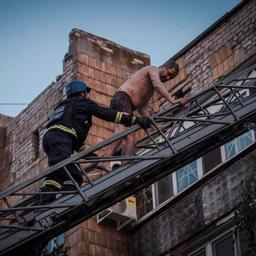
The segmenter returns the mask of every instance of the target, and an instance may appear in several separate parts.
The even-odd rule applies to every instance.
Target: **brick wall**
[[[133,247],[131,241],[125,233],[116,231],[112,226],[102,225],[97,225],[96,218],[92,218],[80,225],[66,232],[65,237],[66,242],[65,245],[68,249],[69,255],[77,255],[81,256],[85,255],[96,256],[108,256],[133,255],[132,251]]]

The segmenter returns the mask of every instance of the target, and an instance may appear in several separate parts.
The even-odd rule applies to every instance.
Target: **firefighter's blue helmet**
[[[91,89],[87,84],[80,80],[74,80],[70,82],[65,86],[65,90],[64,91],[66,96],[68,97],[79,92],[81,92],[85,91],[89,93],[91,90]]]

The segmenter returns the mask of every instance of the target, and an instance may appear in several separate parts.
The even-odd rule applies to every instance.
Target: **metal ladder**
[[[248,130],[248,123],[255,121],[253,117],[256,113],[256,66],[255,61],[243,66],[225,78],[220,79],[211,86],[190,97],[190,101],[187,107],[172,106],[152,117],[152,128],[144,131],[145,135],[142,139],[138,140],[136,145],[138,149],[137,155],[131,156],[114,156],[108,157],[90,156],[96,151],[119,139],[143,129],[137,124],[126,131],[116,135],[82,152],[73,155],[69,158],[49,168],[40,174],[20,184],[10,188],[0,193],[1,204],[0,215],[0,255],[19,255],[28,248],[31,250],[33,244],[42,244],[125,198],[139,191],[163,177],[175,171],[190,162]],[[61,169],[67,174],[76,186],[76,191],[58,192],[50,192],[57,194],[57,200],[47,205],[37,205],[38,197],[43,193],[34,188],[41,183],[45,176]],[[110,172],[99,170],[96,164],[105,161],[121,161],[128,159],[128,163]],[[76,184],[69,171],[67,166],[72,163],[83,174],[84,184],[81,188]],[[102,171],[102,176],[94,180],[90,175],[96,171]]]

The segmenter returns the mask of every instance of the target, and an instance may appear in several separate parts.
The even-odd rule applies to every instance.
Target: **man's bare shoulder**
[[[160,69],[158,67],[150,65],[147,65],[149,66],[145,66],[144,68],[141,68],[145,70],[149,70],[152,71],[150,70],[157,71]]]
[[[146,66],[137,71],[135,74],[139,76],[148,75],[150,73],[159,73],[159,68],[155,66],[147,65],[149,66]]]

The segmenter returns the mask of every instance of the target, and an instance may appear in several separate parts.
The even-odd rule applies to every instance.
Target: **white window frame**
[[[158,190],[157,187],[157,183],[153,183],[151,186],[152,190],[152,199],[153,211],[156,207],[157,208],[158,205],[157,204],[158,199],[157,201],[157,196],[156,194]]]

